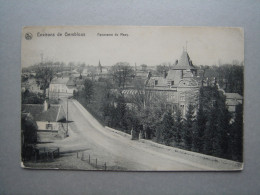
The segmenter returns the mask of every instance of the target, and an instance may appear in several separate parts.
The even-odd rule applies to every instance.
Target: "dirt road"
[[[49,146],[59,147],[61,152],[67,152],[84,151],[85,156],[91,155],[91,157],[96,158],[102,162],[106,162],[109,167],[117,167],[123,170],[155,170],[159,171],[174,170],[206,170],[217,169],[214,167],[208,166],[195,161],[195,162],[188,158],[185,154],[175,153],[164,148],[158,147],[155,146],[146,142],[144,143],[137,140],[132,140],[127,136],[123,136],[109,130],[101,125],[80,103],[75,100],[69,100],[69,121],[73,121],[69,125],[69,137],[65,139],[49,144]],[[63,101],[64,110],[66,110],[66,101]]]

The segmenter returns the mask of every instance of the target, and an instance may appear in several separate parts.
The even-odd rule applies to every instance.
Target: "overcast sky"
[[[234,59],[240,62],[244,60],[244,38],[243,31],[238,28],[202,27],[149,27],[103,26],[93,27],[54,27],[50,28],[36,27],[28,27],[23,30],[22,37],[22,66],[25,67],[32,65],[41,61],[41,54],[43,54],[43,59],[64,62],[83,62],[90,65],[97,65],[100,59],[102,66],[109,66],[121,61],[128,62],[132,65],[137,64],[157,65],[165,62],[169,62],[173,63],[180,58],[181,54],[187,43],[187,50],[194,65],[209,65],[231,63]],[[65,32],[70,33],[74,32],[85,33],[85,36],[64,36]],[[36,33],[54,33],[55,37],[38,37]],[[33,36],[31,40],[25,40],[25,33],[31,33]],[[97,33],[104,34],[113,34],[117,33],[119,36],[98,36]],[[61,32],[63,36],[58,37],[56,33]],[[128,34],[128,36],[120,36],[121,33]]]

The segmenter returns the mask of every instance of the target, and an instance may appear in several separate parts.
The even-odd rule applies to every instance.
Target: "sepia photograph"
[[[21,167],[33,169],[57,169],[111,171],[243,171],[243,135],[244,69],[244,32],[242,28],[232,27],[193,27],[171,26],[31,26],[23,28],[21,38]]]

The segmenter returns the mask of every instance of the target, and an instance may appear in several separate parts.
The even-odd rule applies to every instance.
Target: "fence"
[[[55,159],[53,158],[57,158],[61,155],[60,154],[59,148],[45,149],[47,148],[38,148],[37,152],[35,152],[35,159],[34,157],[35,163],[37,160],[50,161]]]
[[[102,162],[97,159],[99,158],[95,158],[92,154],[92,156],[89,154],[85,154],[83,151],[82,153],[78,152],[77,153],[77,158],[81,159],[82,161],[86,162],[90,165],[98,170],[105,170],[106,172],[107,168],[107,164],[106,162]]]

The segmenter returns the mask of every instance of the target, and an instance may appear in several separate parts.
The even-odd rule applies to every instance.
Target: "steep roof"
[[[148,81],[147,86],[154,86],[155,82],[156,81],[157,81],[157,85],[155,86],[160,87],[168,86],[167,85],[167,80],[163,77],[151,77]]]
[[[234,99],[241,100],[244,98],[242,96],[237,93],[225,93],[227,99]]]
[[[43,111],[43,108],[44,106],[40,104],[23,104],[22,107],[22,113],[30,113],[33,117],[35,121],[42,121],[57,122],[65,118],[65,113],[62,106],[60,105],[51,105],[48,109],[47,111]]]
[[[183,52],[179,60],[177,65],[173,67],[173,70],[181,70],[192,69],[196,69],[193,65],[187,52],[188,51],[183,51]]]
[[[76,84],[74,79],[73,78],[69,78],[68,83],[67,81],[67,86],[75,86]]]
[[[241,103],[234,99],[227,99],[226,101],[226,105],[229,106],[236,106],[240,104],[241,104]]]
[[[61,78],[54,78],[51,82],[51,84],[65,84],[66,85],[69,80],[69,77],[65,77]]]
[[[169,70],[166,78],[168,80],[174,80],[174,79],[176,76],[176,71],[173,70]]]

